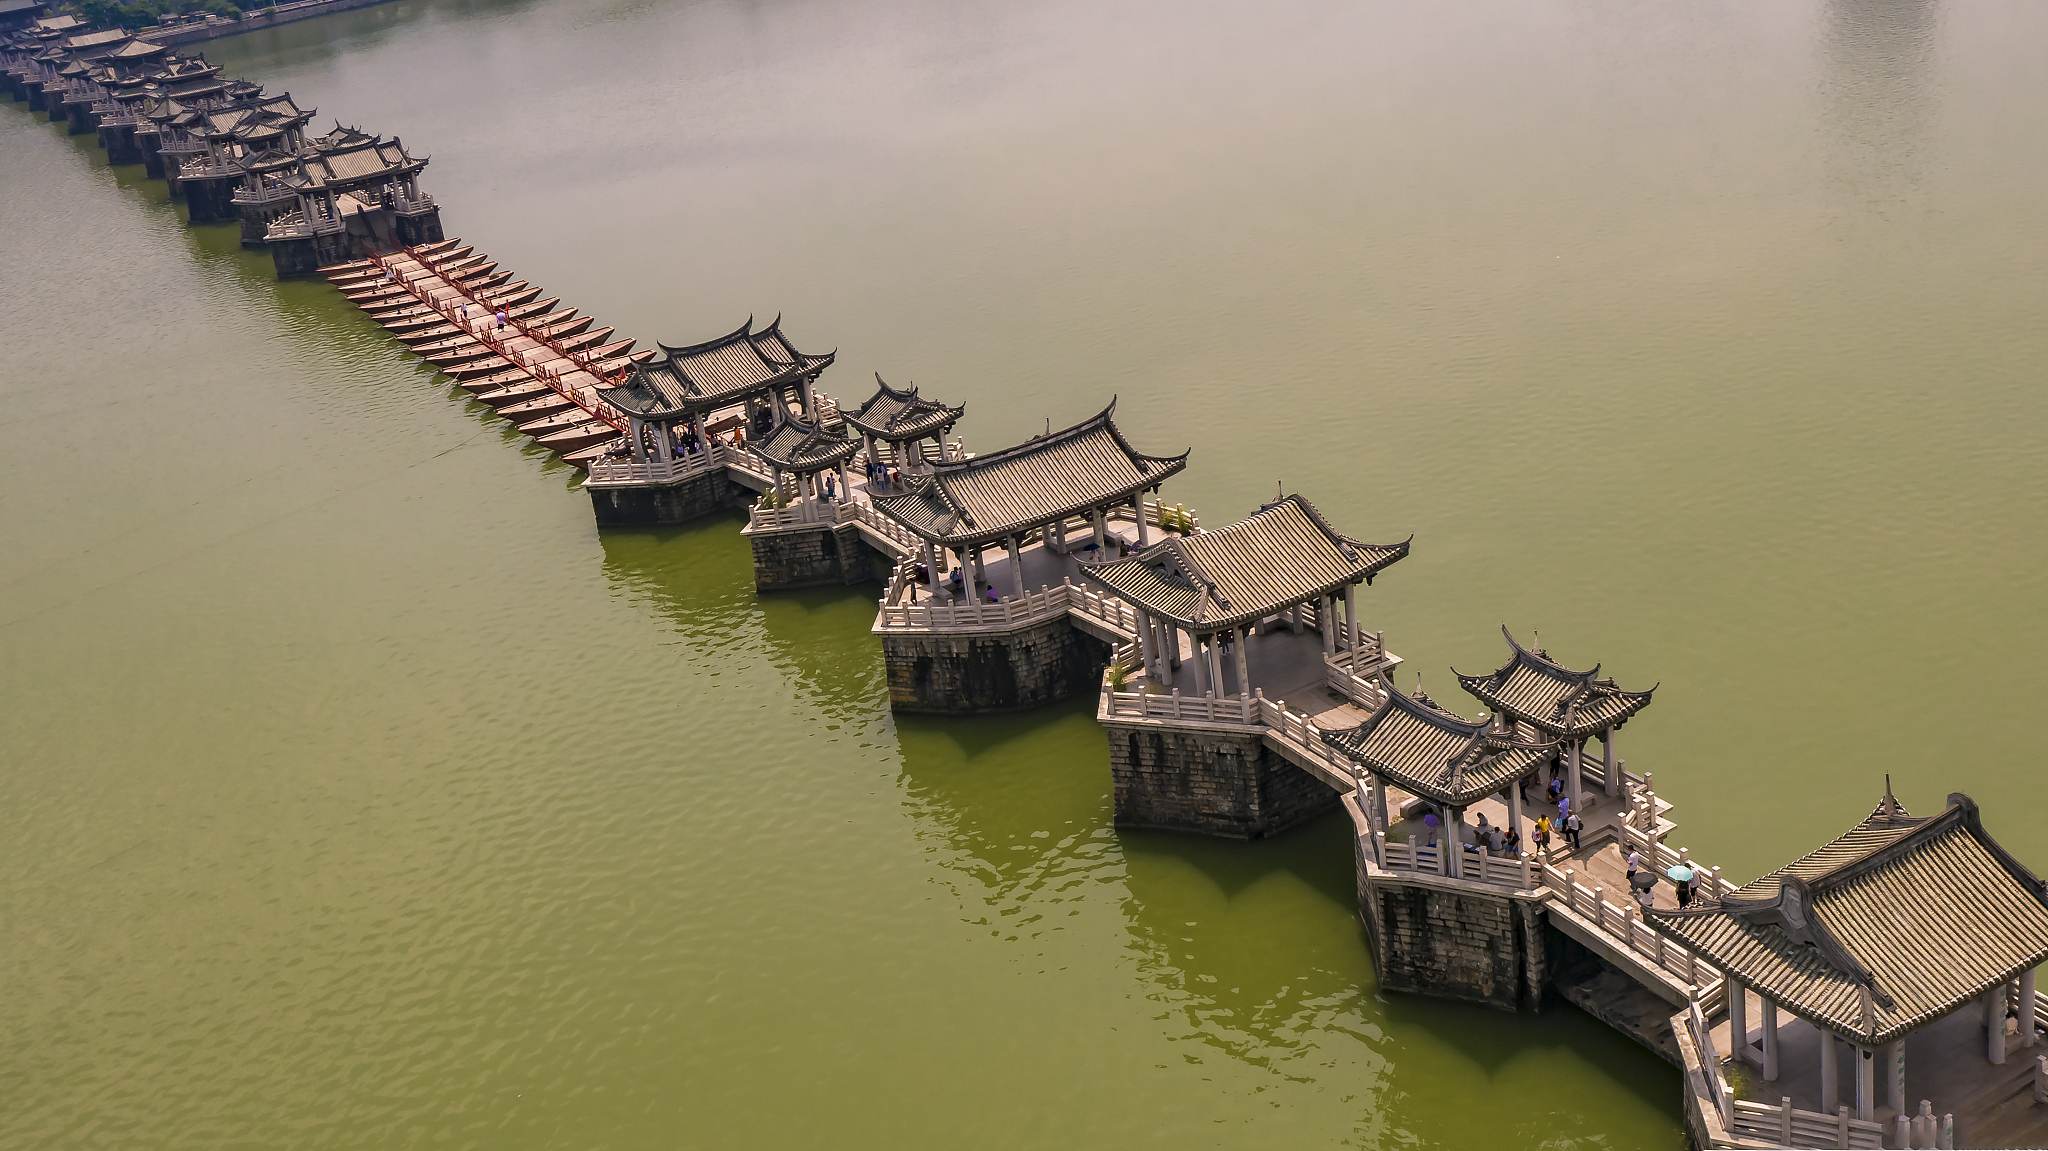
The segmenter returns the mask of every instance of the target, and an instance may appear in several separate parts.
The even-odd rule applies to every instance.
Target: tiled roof
[[[1147,456],[1133,450],[1112,421],[1115,402],[1088,421],[1001,451],[962,462],[940,463],[907,495],[875,498],[874,506],[924,539],[952,547],[976,545],[1003,539],[1057,519],[1124,502],[1186,467],[1187,453],[1172,457]]]
[[[754,332],[751,318],[740,329],[711,341],[687,346],[659,345],[667,359],[633,369],[622,386],[605,392],[607,400],[622,410],[649,420],[668,420],[735,404],[818,373],[833,362],[835,354],[809,355],[798,352],[780,331],[780,317],[766,329]]]
[[[852,458],[861,449],[861,442],[842,433],[833,434],[793,417],[785,417],[766,438],[748,441],[750,449],[786,470],[805,473],[834,467]]]
[[[1655,688],[1638,692],[1620,690],[1611,679],[1600,679],[1598,665],[1589,671],[1573,671],[1550,660],[1540,649],[1524,649],[1503,625],[1502,631],[1513,652],[1507,664],[1487,675],[1456,674],[1463,688],[1488,705],[1551,735],[1569,739],[1581,739],[1600,731],[1619,726],[1650,703]]]
[[[1441,707],[1419,690],[1412,698],[1387,684],[1387,700],[1362,725],[1345,731],[1323,731],[1322,738],[1357,764],[1420,797],[1452,807],[1463,807],[1512,785],[1520,777],[1557,754],[1557,743],[1535,742],[1492,730],[1486,720],[1466,720]]]
[[[1290,604],[1303,602],[1372,576],[1408,554],[1409,542],[1370,546],[1335,532],[1310,502],[1295,494],[1268,506],[1247,519],[1220,530],[1184,537],[1169,536],[1126,560],[1081,564],[1082,575],[1146,610],[1192,628],[1223,630],[1256,620]]]
[[[427,165],[427,159],[408,156],[397,139],[386,141],[375,141],[342,150],[302,155],[298,172],[284,178],[287,184],[298,190],[313,191],[328,189],[346,190],[379,180],[419,170]]]
[[[919,439],[936,434],[955,423],[964,413],[964,406],[950,406],[920,397],[915,385],[906,392],[892,388],[876,374],[878,389],[855,413],[846,414],[844,418],[857,429],[884,441],[897,442]]]
[[[1719,899],[1708,898],[1688,908],[1647,912],[1650,924],[1810,1022],[1869,1045],[1881,1045],[1946,1014],[2048,959],[2048,887],[1988,836],[1975,803],[1961,793],[1950,794],[1946,811],[1931,818],[1912,818],[1887,792],[1886,796],[1870,816],[1826,846]]]

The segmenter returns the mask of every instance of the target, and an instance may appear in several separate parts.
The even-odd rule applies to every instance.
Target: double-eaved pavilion
[[[1793,1014],[1800,1047],[1818,1063],[1818,1110],[1831,1115],[1841,1103],[1842,1058],[1850,1060],[1854,1113],[1866,1121],[1878,1116],[1874,1079],[1884,1079],[1887,1111],[1900,1116],[1908,1112],[1907,1049],[1910,1039],[1916,1052],[1914,1095],[1931,1095],[1961,1122],[1990,1125],[1982,1085],[2013,1078],[1989,1065],[2004,1064],[2011,1049],[2036,1047],[2037,996],[2033,969],[2048,958],[2048,887],[1990,837],[1971,798],[1951,793],[1944,811],[1931,817],[1912,817],[1887,791],[1882,802],[1857,826],[1800,859],[1717,898],[1707,897],[1688,908],[1651,910],[1645,918],[1656,929],[1727,973],[1731,1044],[1738,1057],[1760,1062],[1771,1103],[1784,1093],[1808,1108],[1812,1096],[1780,1079],[1802,1078],[1780,1056],[1793,1037],[1780,1035],[1779,1008]],[[2040,1145],[2041,1120],[2032,1119],[2032,1080],[2025,1069],[2022,1141],[2008,1144],[1985,1129],[1957,1132],[1958,1146]],[[1751,1047],[1745,988],[1762,998],[1761,1052]]]
[[[1439,871],[1454,878],[1462,877],[1464,863],[1462,850],[1465,809],[1497,795],[1507,807],[1510,828],[1522,843],[1522,807],[1517,795],[1520,785],[1558,755],[1558,742],[1541,740],[1490,719],[1468,720],[1439,705],[1419,690],[1411,697],[1387,683],[1384,702],[1365,722],[1347,730],[1322,731],[1322,740],[1348,757],[1371,790],[1369,811],[1375,831],[1390,827],[1386,788],[1390,783],[1446,812],[1446,842],[1455,849],[1437,853]]]
[[[1574,671],[1551,660],[1540,646],[1523,648],[1504,625],[1501,630],[1511,649],[1511,658],[1501,667],[1485,675],[1456,674],[1463,689],[1494,710],[1502,722],[1525,725],[1561,744],[1567,772],[1567,790],[1573,810],[1583,813],[1587,807],[1582,765],[1586,741],[1595,738],[1601,739],[1606,794],[1618,796],[1620,776],[1615,755],[1614,732],[1651,702],[1654,690],[1628,691],[1618,688],[1611,678],[1601,678],[1599,664],[1587,671]]]
[[[871,496],[873,507],[923,540],[926,565],[936,588],[940,549],[952,550],[974,576],[975,590],[988,585],[981,552],[992,544],[1007,548],[1013,593],[1021,599],[1027,590],[1022,552],[1034,542],[1055,553],[1065,553],[1067,521],[1079,516],[1091,524],[1098,554],[1110,544],[1106,519],[1111,509],[1130,504],[1137,520],[1137,548],[1149,546],[1143,495],[1186,467],[1187,455],[1153,456],[1136,451],[1115,426],[1113,401],[1100,414],[1079,424],[1003,450],[965,460],[935,462],[928,473],[904,477],[907,493]]]
[[[952,406],[921,397],[915,385],[906,391],[891,387],[876,373],[877,391],[854,412],[845,414],[845,421],[861,434],[866,444],[867,458],[873,463],[887,463],[907,472],[921,470],[946,459],[944,438],[963,415],[965,406]],[[933,441],[933,450],[928,453],[916,450],[916,445],[927,437]],[[889,446],[886,454],[877,448],[881,443]]]
[[[1326,660],[1362,649],[1355,588],[1408,554],[1410,543],[1368,544],[1336,532],[1308,500],[1292,494],[1265,506],[1247,519],[1218,530],[1168,538],[1127,558],[1080,564],[1082,577],[1130,603],[1135,609],[1143,669],[1170,689],[1180,657],[1182,632],[1190,641],[1198,690],[1207,697],[1235,694],[1250,699],[1254,689],[1247,651],[1262,622],[1282,622],[1296,635],[1304,629],[1304,610],[1312,605]],[[1228,692],[1223,647],[1234,652],[1235,690]],[[1343,608],[1342,640],[1336,614],[1340,600]],[[1377,663],[1362,672],[1376,677]]]
[[[664,358],[633,368],[620,386],[602,391],[603,398],[629,417],[628,441],[634,461],[667,463],[675,457],[673,427],[686,424],[699,452],[709,450],[708,416],[723,409],[745,406],[747,435],[766,438],[778,428],[777,406],[787,415],[792,408],[808,423],[819,420],[813,389],[818,375],[833,362],[836,353],[813,355],[798,352],[781,331],[779,315],[766,329],[754,331],[752,318],[732,333],[701,343],[683,346],[659,345]]]

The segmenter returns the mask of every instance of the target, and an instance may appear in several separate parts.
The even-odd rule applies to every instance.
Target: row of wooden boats
[[[401,256],[328,268],[327,280],[406,346],[541,445],[583,468],[612,449],[621,437],[620,418],[595,392],[600,379],[659,354],[653,349],[634,353],[632,339],[613,340],[614,330],[573,309],[557,310],[560,302],[457,239],[413,248]]]

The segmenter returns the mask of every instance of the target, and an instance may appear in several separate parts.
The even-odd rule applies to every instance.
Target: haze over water
[[[865,588],[756,597],[736,519],[599,536],[573,474],[458,399],[323,284],[283,284],[225,228],[187,229],[157,183],[14,106],[0,110],[0,259],[14,304],[0,319],[0,692],[4,1147],[596,1147],[1669,1146],[1684,1142],[1675,1073],[1567,1006],[1532,1020],[1376,992],[1339,819],[1255,845],[1112,832],[1106,747],[1088,702],[991,720],[892,719]],[[626,3],[406,1],[203,46],[230,70],[425,153],[449,230],[642,343],[695,341],[780,312],[799,347],[840,352],[824,389],[857,400],[874,372],[968,405],[960,436],[985,451],[1119,403],[1118,420],[1143,450],[1194,453],[1166,494],[1223,524],[1286,485],[1357,537],[1416,541],[1360,605],[1437,698],[1502,658],[1499,624],[1659,696],[1620,745],[1678,806],[1679,843],[1740,879],[1777,865],[1867,813],[1887,772],[1916,811],[1964,789],[2022,860],[2048,867],[2037,798],[2048,407],[2042,397],[2048,9],[2016,0],[1678,4]]]

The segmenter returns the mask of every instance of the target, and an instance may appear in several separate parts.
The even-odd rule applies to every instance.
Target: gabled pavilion
[[[1251,698],[1247,643],[1262,621],[1278,618],[1298,634],[1303,627],[1302,608],[1313,605],[1326,660],[1340,649],[1336,603],[1343,601],[1343,649],[1356,652],[1361,644],[1354,589],[1408,554],[1410,543],[1368,544],[1336,532],[1306,498],[1291,494],[1228,528],[1165,539],[1122,560],[1080,564],[1081,576],[1134,605],[1144,668],[1171,687],[1183,630],[1191,639],[1198,685],[1205,696],[1223,696],[1222,645],[1235,651],[1237,694]]]
[[[868,458],[872,461],[892,463],[906,471],[920,464],[945,460],[944,438],[964,413],[964,406],[952,406],[920,397],[916,386],[904,392],[891,387],[876,373],[877,392],[861,405],[858,411],[846,414],[844,419],[865,438]],[[933,440],[935,450],[929,457],[908,447],[928,437]],[[878,443],[889,444],[886,458],[877,448]]]
[[[601,394],[631,420],[628,439],[636,462],[648,462],[650,449],[641,429],[653,429],[652,458],[667,463],[674,453],[670,428],[687,423],[700,451],[710,451],[706,419],[720,409],[745,405],[750,435],[764,438],[777,428],[775,409],[795,407],[808,422],[818,419],[813,390],[817,376],[834,361],[837,352],[814,355],[798,352],[781,331],[779,317],[765,329],[755,332],[751,317],[740,329],[711,341],[685,346],[658,345],[665,358],[633,367],[622,384]]]
[[[1522,843],[1522,809],[1516,794],[1521,783],[1557,755],[1558,743],[1538,740],[1514,730],[1500,730],[1490,719],[1466,720],[1436,703],[1419,689],[1413,696],[1402,694],[1390,681],[1385,684],[1385,701],[1364,723],[1347,730],[1322,732],[1322,740],[1351,759],[1363,785],[1369,781],[1374,829],[1384,831],[1389,825],[1386,789],[1389,783],[1444,809],[1448,850],[1439,853],[1440,867],[1453,878],[1462,875],[1462,832],[1465,809],[1484,799],[1499,795],[1507,807],[1510,828]]]
[[[1575,671],[1553,661],[1541,647],[1523,648],[1504,625],[1501,630],[1512,650],[1508,663],[1486,675],[1456,674],[1463,689],[1493,709],[1504,723],[1523,724],[1562,743],[1568,777],[1566,785],[1575,811],[1585,811],[1582,761],[1586,741],[1600,738],[1606,795],[1618,795],[1621,772],[1615,756],[1614,732],[1650,703],[1655,689],[1631,692],[1618,688],[1612,679],[1599,677],[1599,664],[1587,671]]]
[[[997,543],[1008,548],[1014,592],[1020,598],[1027,592],[1020,550],[1037,535],[1053,551],[1055,524],[1063,549],[1067,519],[1080,515],[1092,522],[1097,553],[1109,545],[1105,516],[1113,507],[1128,504],[1136,511],[1138,548],[1148,546],[1142,496],[1185,467],[1188,453],[1168,457],[1145,455],[1132,447],[1113,423],[1115,401],[1090,420],[1007,449],[965,460],[934,463],[929,473],[903,477],[912,490],[900,495],[870,495],[873,507],[924,540],[925,562],[934,579],[941,569],[936,549],[952,549],[974,576],[977,587],[986,583],[981,551]]]
[[[1725,971],[1728,983],[1732,1047],[1748,1058],[1745,986],[1763,998],[1762,1059],[1764,1079],[1778,1080],[1780,1007],[1820,1031],[1820,1111],[1832,1114],[1839,1104],[1841,1043],[1854,1063],[1854,1106],[1859,1119],[1874,1118],[1874,1063],[1882,1050],[1889,1109],[1906,1111],[1905,1039],[1961,1009],[1975,1009],[1985,1022],[1983,1055],[1992,1065],[2006,1062],[2008,1003],[2018,1017],[2016,1044],[2029,1049],[2037,1043],[2035,967],[2048,959],[2048,887],[1988,835],[1976,804],[1965,794],[1951,793],[1944,811],[1932,817],[1913,817],[1895,801],[1888,788],[1872,814],[1821,848],[1726,895],[1710,891],[1689,908],[1649,910],[1644,917],[1656,929]],[[1937,1065],[1929,1076],[1954,1070]]]
[[[846,434],[844,428],[832,431],[792,414],[785,408],[768,436],[751,441],[752,450],[771,465],[777,490],[781,489],[782,473],[787,472],[795,477],[797,498],[802,499],[822,499],[824,494],[819,481],[819,472],[837,470],[840,481],[838,499],[842,503],[851,495],[846,463],[861,451],[862,443]]]

